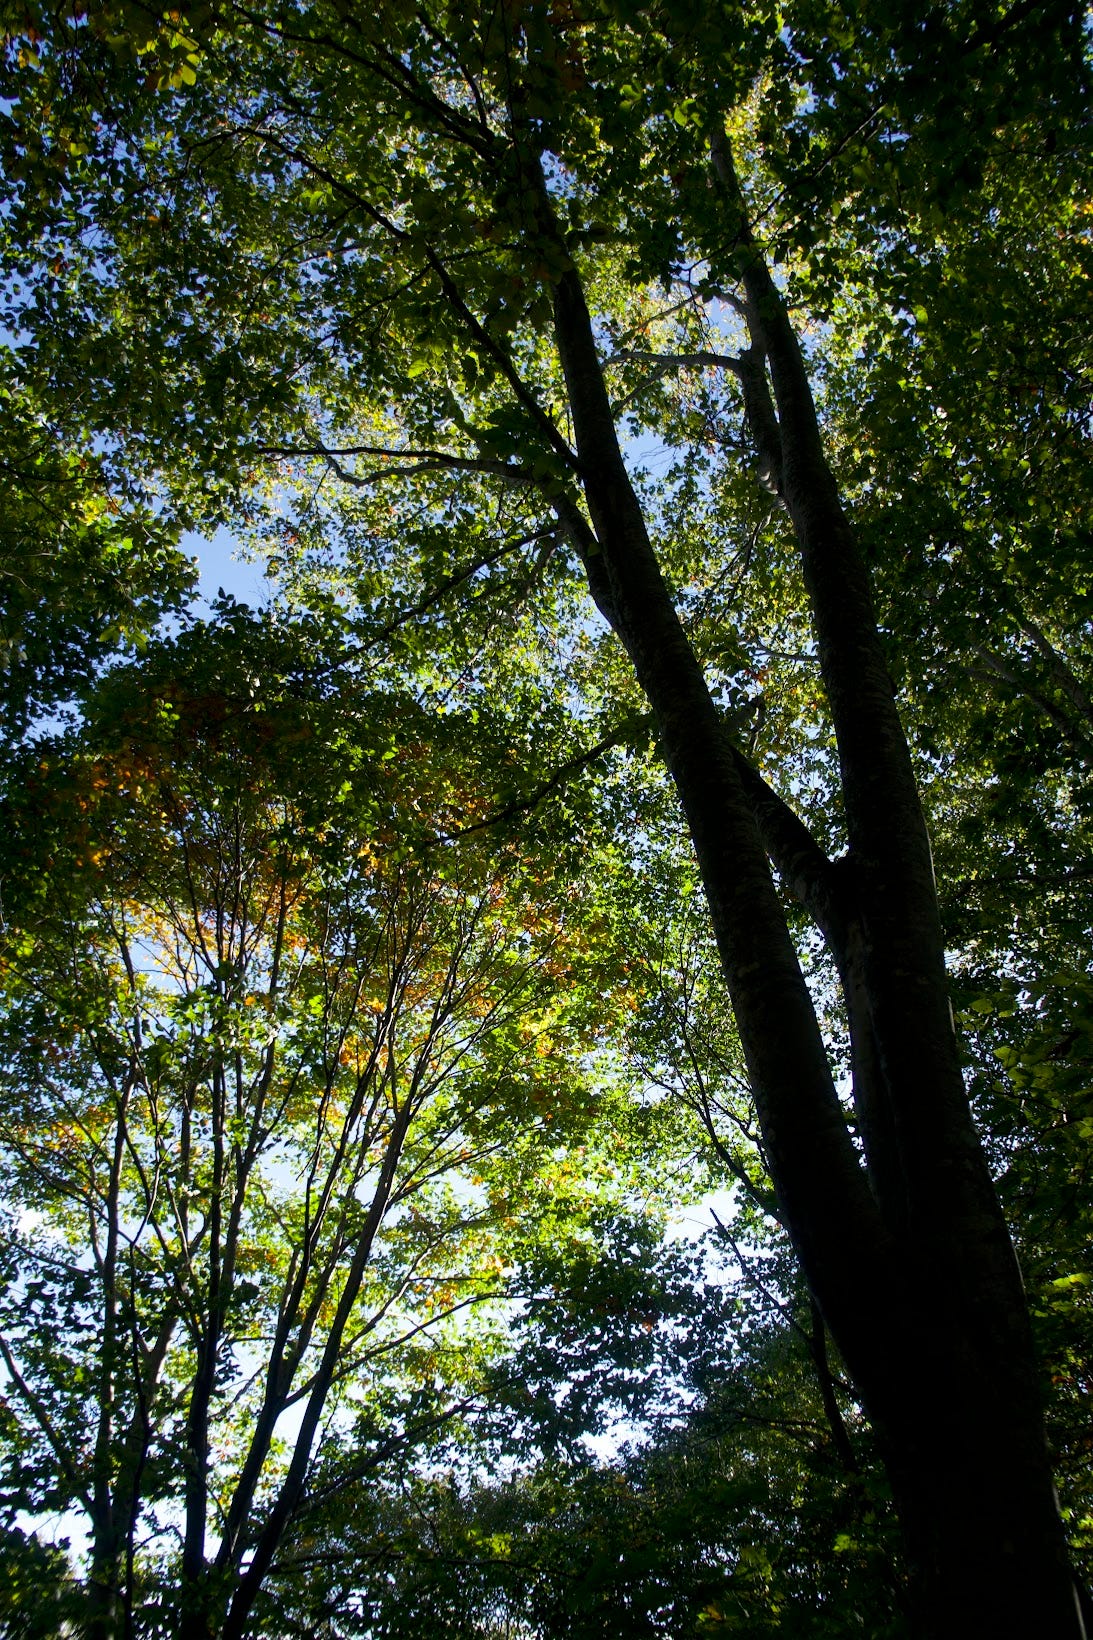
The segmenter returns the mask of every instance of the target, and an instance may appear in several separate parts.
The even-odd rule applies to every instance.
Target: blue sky
[[[269,600],[270,584],[259,563],[244,563],[237,555],[238,545],[229,531],[221,527],[211,538],[190,532],[182,540],[183,549],[198,560],[200,579],[198,598],[205,603],[211,603],[221,588],[238,600],[260,608]]]

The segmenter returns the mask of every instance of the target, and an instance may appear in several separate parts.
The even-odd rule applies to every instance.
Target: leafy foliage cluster
[[[570,3],[153,7],[111,0],[79,11],[22,6],[6,18],[0,110],[6,507],[3,522],[0,1148],[7,1182],[0,1267],[0,1633],[129,1636],[906,1635],[908,1578],[878,1443],[793,1250],[770,1144],[663,758],[668,740],[622,647],[580,440],[582,380],[559,344],[558,300],[579,272],[609,416],[660,572],[750,790],[799,815],[838,870],[848,839],[833,708],[746,285],[755,233],[799,328],[830,462],[871,574],[879,626],[928,816],[969,1089],[1027,1286],[1074,1565],[1089,1574],[1090,1207],[1091,633],[1088,37],[1070,6]],[[856,1155],[869,1141],[849,1090],[862,1071],[845,978],[781,859],[780,891]],[[192,611],[183,530],[227,525],[269,571],[271,607]],[[31,1529],[51,1518],[75,1540],[69,1557]]]

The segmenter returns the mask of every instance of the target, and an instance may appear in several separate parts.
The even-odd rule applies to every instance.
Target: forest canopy
[[[158,6],[5,7],[0,105],[0,390],[6,414],[0,628],[0,1152],[0,1633],[15,1637],[414,1636],[1085,1636],[1090,1617],[1093,1152],[1091,234],[1088,23],[1069,3],[546,0]],[[264,574],[265,601],[196,603],[192,542],[222,529]]]

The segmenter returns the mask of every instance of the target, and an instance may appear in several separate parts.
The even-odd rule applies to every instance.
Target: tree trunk
[[[1037,1399],[1005,1372],[991,1385],[990,1374],[961,1367],[961,1339],[951,1337],[948,1351],[938,1328],[921,1363],[921,1378],[909,1372],[898,1426],[881,1430],[881,1444],[900,1522],[910,1578],[912,1633],[934,1640],[963,1640],[980,1634],[996,1640],[1083,1636],[1085,1632],[1051,1483]],[[936,1318],[922,1313],[922,1326],[937,1326]]]
[[[826,464],[804,366],[778,293],[741,219],[752,342],[771,364],[781,446],[782,487],[800,546],[839,747],[851,850],[842,931],[855,930],[839,964],[855,977],[848,999],[857,1059],[873,1105],[874,1153],[863,1163],[850,1138],[816,1019],[769,868],[761,801],[741,773],[662,577],[622,458],[579,276],[571,265],[555,286],[555,325],[592,529],[583,547],[590,589],[626,648],[649,701],[699,861],[781,1210],[819,1305],[878,1433],[905,1539],[916,1634],[935,1640],[1021,1634],[1041,1640],[1079,1640],[1084,1634],[1052,1486],[1030,1329],[1017,1266],[966,1102],[946,988],[942,938],[926,829],[876,627],[867,578]]]
[[[87,1640],[117,1640],[121,1607],[119,1596],[122,1578],[121,1557],[116,1546],[106,1542],[107,1534],[96,1529],[95,1543],[87,1578],[87,1609],[82,1631]]]

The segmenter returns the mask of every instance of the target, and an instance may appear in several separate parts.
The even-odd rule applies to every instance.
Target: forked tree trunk
[[[827,466],[803,361],[776,288],[748,232],[729,159],[714,144],[728,211],[736,214],[753,345],[779,446],[779,484],[796,531],[840,753],[850,855],[836,867],[756,773],[734,752],[665,585],[622,459],[580,278],[572,265],[555,286],[555,332],[566,379],[590,528],[568,510],[594,598],[623,643],[653,712],[699,862],[781,1210],[815,1295],[875,1428],[889,1473],[905,1541],[916,1634],[936,1640],[1007,1636],[1039,1640],[1080,1640],[1084,1632],[1053,1491],[1030,1327],[1017,1265],[968,1108],[947,996],[941,931],[926,829],[876,627],[866,573]],[[865,1159],[850,1137],[769,863],[772,859],[824,928],[842,972],[854,1045]]]

